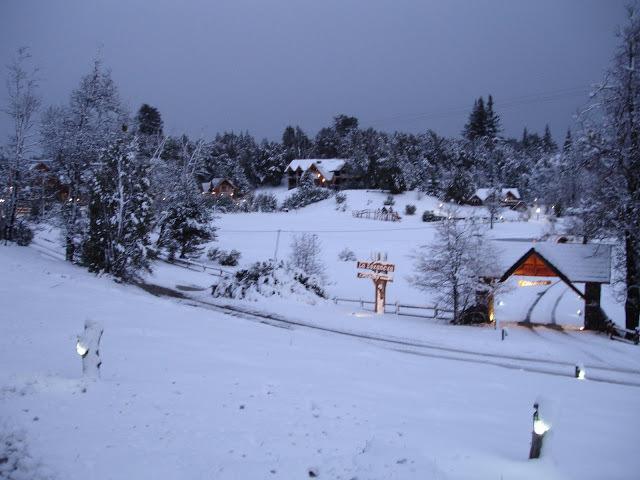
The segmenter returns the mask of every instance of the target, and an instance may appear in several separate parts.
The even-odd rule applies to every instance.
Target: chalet
[[[345,160],[341,159],[296,159],[291,162],[285,170],[288,180],[288,189],[296,188],[300,183],[301,178],[304,173],[308,171],[312,172],[315,178],[315,185],[322,187],[327,187],[338,188],[346,179],[344,172]]]
[[[501,188],[500,202],[503,206],[518,210],[526,209],[526,205],[522,200],[519,192],[517,188]],[[493,189],[489,188],[478,188],[475,192],[467,201],[467,204],[479,206],[485,205],[487,201],[493,196]]]
[[[235,185],[229,180],[225,178],[212,178],[209,182],[205,182],[201,184],[203,193],[209,193],[215,196],[219,196],[238,197],[239,191]]]

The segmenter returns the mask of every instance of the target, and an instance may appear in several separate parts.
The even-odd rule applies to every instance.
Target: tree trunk
[[[626,276],[626,284],[627,288],[625,306],[626,329],[634,329],[639,326],[640,306],[640,273],[638,270],[638,262],[637,253],[639,249],[637,243],[639,239],[634,238],[631,231],[626,230],[625,235]]]

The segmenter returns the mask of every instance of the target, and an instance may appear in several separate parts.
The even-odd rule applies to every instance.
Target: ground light
[[[584,380],[586,376],[584,367],[580,365],[576,365],[575,368],[575,378],[579,379],[580,380]]]
[[[76,351],[82,360],[82,369],[84,378],[98,378],[100,374],[100,368],[102,364],[100,356],[100,342],[103,332],[103,328],[96,321],[86,320],[83,333],[77,337],[76,347]]]
[[[551,427],[540,417],[539,408],[539,404],[536,402],[533,406],[534,410],[533,417],[533,426],[531,448],[530,447],[529,459],[535,459],[540,457],[544,437]]]

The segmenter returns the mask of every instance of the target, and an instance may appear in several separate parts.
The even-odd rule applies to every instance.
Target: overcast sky
[[[89,68],[98,54],[113,73],[124,101],[135,111],[143,101],[157,107],[162,113],[167,133],[209,138],[217,132],[246,130],[258,137],[279,138],[286,124],[300,125],[311,136],[342,112],[359,117],[361,125],[387,130],[422,131],[432,129],[443,135],[459,135],[474,98],[493,93],[497,111],[502,117],[505,134],[519,136],[526,125],[530,131],[541,131],[548,121],[556,138],[560,140],[590,85],[600,79],[616,45],[615,27],[624,21],[624,0],[174,0],[66,0],[62,1],[0,0],[0,62],[6,66],[18,46],[29,46],[41,72],[41,92],[45,104],[62,104]],[[0,132],[5,139],[10,126],[5,115],[0,121]]]

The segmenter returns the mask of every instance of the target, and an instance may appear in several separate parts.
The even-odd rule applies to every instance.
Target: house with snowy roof
[[[500,189],[500,202],[503,206],[511,208],[515,210],[519,210],[526,208],[526,204],[522,201],[518,188],[509,187]],[[492,200],[494,193],[494,189],[490,188],[479,188],[474,193],[474,194],[467,199],[467,203],[471,205],[481,206],[486,204],[488,200]]]
[[[317,186],[329,188],[338,188],[345,180],[344,169],[346,162],[344,159],[295,159],[289,163],[285,170],[288,180],[288,189],[296,188],[300,183],[301,177],[309,170],[315,177],[314,181]]]
[[[225,196],[232,197],[237,196],[239,192],[235,185],[229,180],[225,178],[220,177],[216,178],[212,178],[209,182],[205,182],[201,184],[202,189],[203,193],[208,193],[215,196]]]

